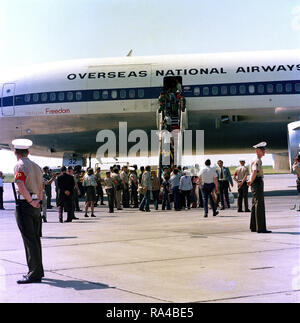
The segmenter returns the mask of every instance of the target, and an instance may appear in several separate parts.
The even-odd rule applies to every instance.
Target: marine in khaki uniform
[[[109,209],[109,213],[114,213],[114,194],[115,196],[114,189],[114,185],[113,180],[111,176],[111,174],[108,170],[108,172],[106,172],[106,177],[104,180],[106,193],[107,193]]]
[[[236,168],[233,178],[236,183],[237,183],[238,189],[238,212],[243,212],[242,207],[243,201],[244,199],[245,212],[251,212],[248,207],[248,191],[247,178],[249,174],[249,170],[248,169],[245,165],[245,160],[240,160],[240,166]]]
[[[264,233],[271,233],[272,231],[267,230],[266,225],[265,213],[264,192],[264,186],[263,177],[264,177],[261,158],[265,155],[265,147],[267,144],[263,142],[253,146],[256,150],[257,159],[253,160],[250,166],[251,176],[250,174],[250,179],[247,184],[251,187],[252,197],[253,195],[252,204],[250,227],[251,232]]]
[[[15,154],[17,158],[17,163],[14,169],[15,177],[15,182],[17,186],[16,215],[16,220],[23,239],[26,253],[27,264],[29,269],[28,274],[24,276],[22,280],[17,281],[18,284],[24,284],[40,282],[44,274],[42,259],[42,250],[40,237],[41,235],[41,227],[42,223],[41,218],[41,207],[40,202],[43,198],[43,177],[41,168],[35,163],[28,158],[29,150],[32,144],[31,140],[22,139],[17,139],[12,142],[15,150]]]

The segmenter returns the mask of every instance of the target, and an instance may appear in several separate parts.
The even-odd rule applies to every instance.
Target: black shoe
[[[78,220],[80,219],[74,216],[72,219],[74,220]]]
[[[245,212],[243,210],[239,210],[236,212]]]
[[[221,210],[225,210],[225,207],[223,206],[219,209]]]
[[[5,208],[0,208],[0,210],[5,210]]]
[[[72,219],[68,219],[63,222],[66,223],[72,222]]]
[[[217,211],[212,215],[215,216],[219,214],[219,212]]]
[[[266,231],[259,231],[256,233],[272,233],[272,231],[268,230],[264,230]]]
[[[88,214],[85,214],[84,217],[89,217]]]
[[[82,210],[80,209],[76,209],[76,212],[82,212]]]
[[[22,279],[17,281],[18,284],[26,284],[35,283],[39,283],[41,282],[41,278],[32,278],[27,276]]]
[[[208,215],[206,212],[204,216],[205,218],[209,216]]]
[[[45,216],[42,216],[42,219],[44,223],[47,223],[47,220]]]
[[[246,210],[244,211],[246,212],[250,212],[252,211],[248,209]]]
[[[96,217],[93,213],[91,216],[92,217]]]
[[[106,205],[106,204],[102,202],[100,205]]]
[[[150,210],[146,210],[146,212],[152,212]]]
[[[59,223],[63,223],[63,218],[60,217],[59,219]]]

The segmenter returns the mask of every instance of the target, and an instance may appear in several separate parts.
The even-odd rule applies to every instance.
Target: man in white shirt
[[[3,203],[3,181],[4,177],[2,172],[0,170],[0,210],[4,210]]]
[[[183,207],[186,208],[190,209],[191,199],[191,191],[193,187],[191,177],[189,174],[190,173],[186,170],[185,169],[183,173],[184,175],[180,178],[180,182],[179,189],[182,195],[182,197]]]
[[[215,216],[220,212],[216,211],[216,207],[213,199],[211,193],[212,195],[213,190],[218,191],[218,176],[216,172],[213,168],[210,167],[211,163],[209,159],[205,161],[205,167],[200,171],[199,178],[199,185],[201,185],[204,202],[204,209],[205,213],[204,217],[208,217],[208,198],[210,198],[211,204],[213,211],[213,216]]]

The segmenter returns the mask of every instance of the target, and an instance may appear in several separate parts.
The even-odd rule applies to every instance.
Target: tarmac
[[[42,240],[45,277],[40,284],[19,285],[15,282],[27,272],[27,268],[23,243],[15,221],[11,190],[9,184],[5,184],[5,211],[0,211],[0,303],[96,303],[189,303],[193,302],[218,303],[268,303],[272,302],[295,303],[300,302],[300,212],[289,209],[295,204],[299,202],[294,175],[266,175],[265,179],[267,228],[273,230],[271,234],[252,233],[249,229],[250,213],[237,213],[236,200],[232,208],[222,211],[214,218],[210,210],[208,219],[203,217],[203,209],[198,208],[179,212],[154,210],[149,213],[141,212],[135,209],[126,209],[109,214],[107,206],[96,207],[96,218],[84,218],[83,213],[75,213],[80,219],[71,223],[58,223],[58,216],[56,208],[48,212],[48,223],[43,224],[43,235]]]

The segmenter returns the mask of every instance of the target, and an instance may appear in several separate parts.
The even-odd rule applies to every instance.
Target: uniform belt
[[[17,195],[18,199],[19,200],[27,200],[20,194]],[[30,194],[33,200],[35,199],[39,199],[38,198],[36,194]]]

